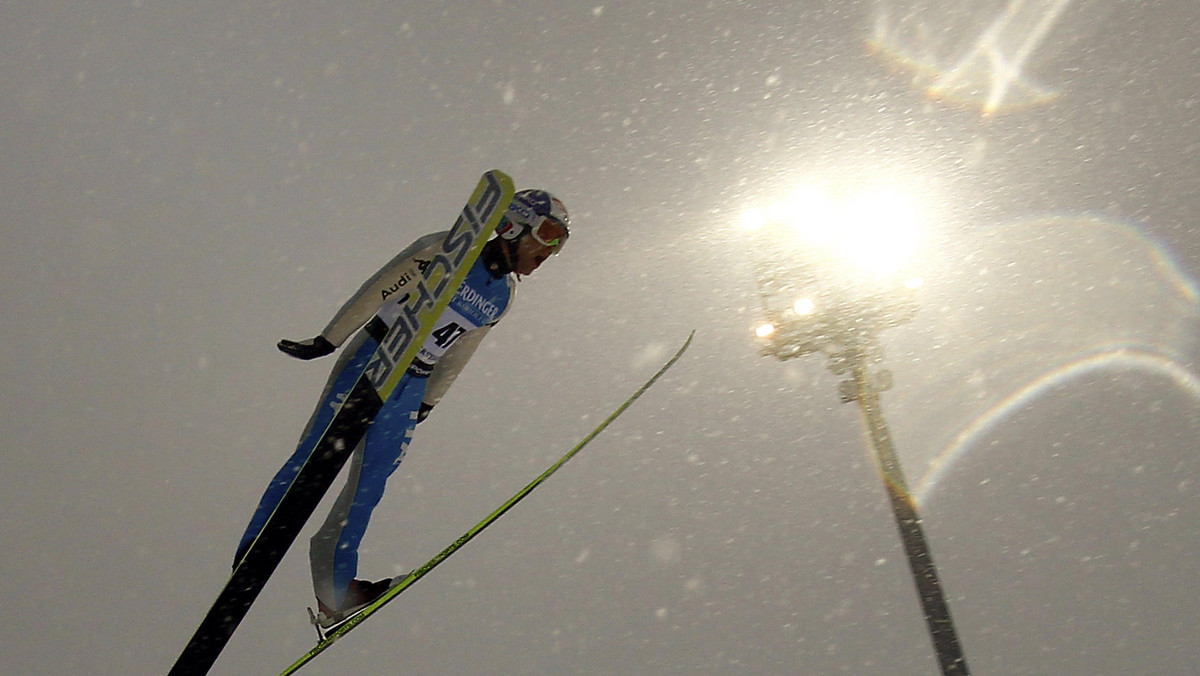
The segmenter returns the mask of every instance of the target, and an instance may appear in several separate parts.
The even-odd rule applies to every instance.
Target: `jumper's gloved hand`
[[[433,405],[422,402],[418,411],[417,416],[417,424],[418,424],[426,419],[433,408]]]
[[[301,360],[309,360],[325,356],[335,351],[335,346],[322,336],[318,335],[314,338],[298,342],[285,339],[279,341],[277,345],[278,349],[288,355]]]

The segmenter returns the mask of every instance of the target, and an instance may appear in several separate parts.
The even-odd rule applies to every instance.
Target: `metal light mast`
[[[828,369],[842,378],[838,390],[843,403],[858,402],[872,452],[884,484],[918,594],[928,631],[943,675],[967,676],[968,668],[921,523],[918,507],[907,485],[880,403],[880,393],[891,388],[892,374],[881,366],[882,352],[878,340],[879,331],[911,321],[918,309],[916,294],[921,280],[893,275],[864,284],[826,262],[811,259],[789,246],[778,225],[768,225],[754,236],[766,238],[758,242],[755,274],[765,323],[757,329],[764,355],[786,360],[821,351],[829,359]]]

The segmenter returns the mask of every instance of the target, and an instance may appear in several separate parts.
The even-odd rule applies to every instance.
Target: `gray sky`
[[[929,208],[923,309],[913,322],[884,335],[896,387],[882,399],[912,485],[922,487],[925,525],[974,674],[1191,674],[1197,648],[1200,394],[1196,373],[1200,108],[1200,11],[1191,1],[1119,2],[892,0],[885,2],[506,2],[175,2],[6,3],[0,11],[0,186],[4,472],[0,472],[0,586],[8,620],[0,646],[8,674],[163,674],[225,581],[235,544],[267,480],[291,452],[332,361],[293,362],[273,349],[276,339],[311,337],[362,280],[418,235],[448,226],[481,172],[494,167],[564,198],[577,224],[566,252],[521,284],[518,302],[417,437],[363,544],[363,576],[393,575],[423,563],[576,443],[697,327],[696,344],[677,368],[591,447],[511,513],[308,668],[307,674],[933,673],[936,668],[898,537],[854,407],[838,403],[835,379],[818,356],[781,364],[757,355],[751,237],[736,225],[744,209],[769,204],[801,180],[906,180]],[[212,674],[275,674],[312,645],[305,534],[268,585]]]

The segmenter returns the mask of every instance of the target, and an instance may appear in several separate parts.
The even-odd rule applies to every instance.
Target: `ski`
[[[423,271],[401,313],[370,360],[257,537],[238,561],[230,578],[172,668],[168,676],[200,676],[208,672],[257,597],[390,394],[394,390],[441,313],[447,307],[506,210],[514,194],[513,181],[501,171],[485,172],[437,253]]]
[[[691,343],[695,333],[693,330],[685,342],[665,364],[593,430],[540,475],[422,566],[403,577],[383,595],[340,624],[324,632],[317,630],[321,638],[315,647],[282,672],[280,676],[288,676],[298,671],[338,640],[417,582],[512,508],[576,455],[606,428],[678,361]]]

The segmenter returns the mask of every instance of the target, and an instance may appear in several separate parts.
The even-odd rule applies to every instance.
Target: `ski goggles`
[[[535,241],[542,245],[553,249],[554,253],[558,253],[569,236],[569,230],[566,224],[551,216],[539,216],[529,227],[528,232]]]

